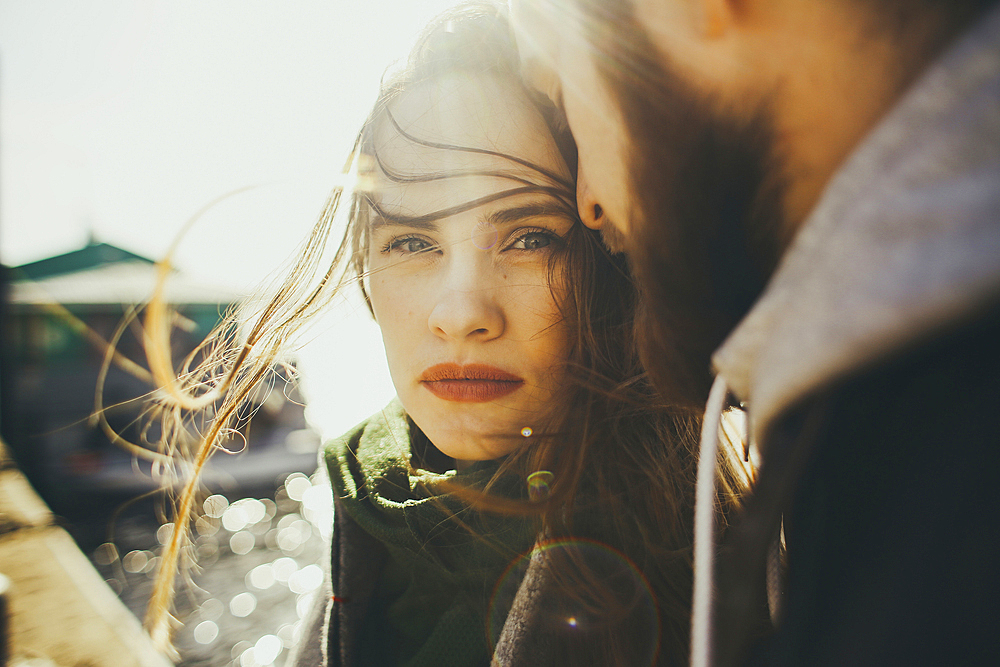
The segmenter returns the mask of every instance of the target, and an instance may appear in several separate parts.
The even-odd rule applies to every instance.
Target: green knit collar
[[[535,535],[532,520],[477,512],[463,506],[457,499],[433,491],[435,484],[446,479],[480,490],[497,472],[498,462],[479,462],[466,469],[439,474],[410,468],[410,424],[398,400],[352,431],[327,445],[325,455],[335,496],[342,510],[387,548],[390,560],[379,584],[387,606],[386,617],[403,640],[401,665],[441,664],[441,650],[455,658],[454,664],[478,665],[488,662],[489,648],[486,636],[486,609],[497,580],[512,562],[531,548]],[[525,498],[524,482],[511,476],[496,483],[490,491],[511,498]],[[456,515],[466,527],[454,520]]]

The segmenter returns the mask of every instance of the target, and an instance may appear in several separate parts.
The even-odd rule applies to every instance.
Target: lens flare
[[[554,479],[554,475],[551,471],[540,470],[529,474],[526,479],[529,498],[530,502],[538,502],[546,500],[551,493],[550,485]]]
[[[472,240],[476,247],[482,250],[488,250],[496,245],[498,238],[498,231],[491,221],[479,221],[472,233]]]
[[[531,436],[533,432],[531,428],[526,426],[527,427],[522,428],[521,433],[523,437],[527,438]]]
[[[661,639],[659,614],[655,598],[645,577],[627,557],[611,547],[594,540],[570,539],[538,543],[532,551],[516,559],[499,579],[491,599],[487,616],[488,632],[494,647],[500,639],[508,613],[515,601],[536,610],[538,626],[557,640],[589,637],[608,630],[621,630],[630,639],[624,664],[654,665],[658,657]]]

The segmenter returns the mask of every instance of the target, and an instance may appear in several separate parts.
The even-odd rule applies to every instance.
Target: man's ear
[[[737,11],[741,3],[740,0],[692,0],[700,14],[699,19],[701,34],[706,39],[712,40],[724,36],[732,27],[737,15]]]
[[[747,0],[635,0],[635,9],[637,17],[647,30],[656,38],[696,42],[717,39],[727,34],[740,12],[741,7]]]

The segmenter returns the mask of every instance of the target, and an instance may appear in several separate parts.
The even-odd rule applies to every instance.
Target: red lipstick
[[[509,394],[520,388],[524,382],[522,378],[497,368],[482,364],[471,364],[463,365],[452,363],[443,363],[427,368],[420,377],[418,381],[436,396],[444,400],[459,402],[487,402]]]

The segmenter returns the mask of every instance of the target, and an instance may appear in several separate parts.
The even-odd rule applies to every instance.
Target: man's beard
[[[617,254],[627,252],[629,244],[627,238],[615,225],[610,222],[605,222],[600,229],[600,236],[603,244],[612,253]]]
[[[637,333],[644,364],[664,398],[676,405],[701,410],[711,383],[710,356],[758,298],[777,261],[783,190],[774,153],[772,125],[766,106],[740,120],[725,117],[656,59],[657,51],[636,26],[638,35],[628,35],[628,62],[636,76],[623,78],[620,67],[603,73],[616,98],[632,144],[629,159],[631,215],[627,247],[642,296]]]

